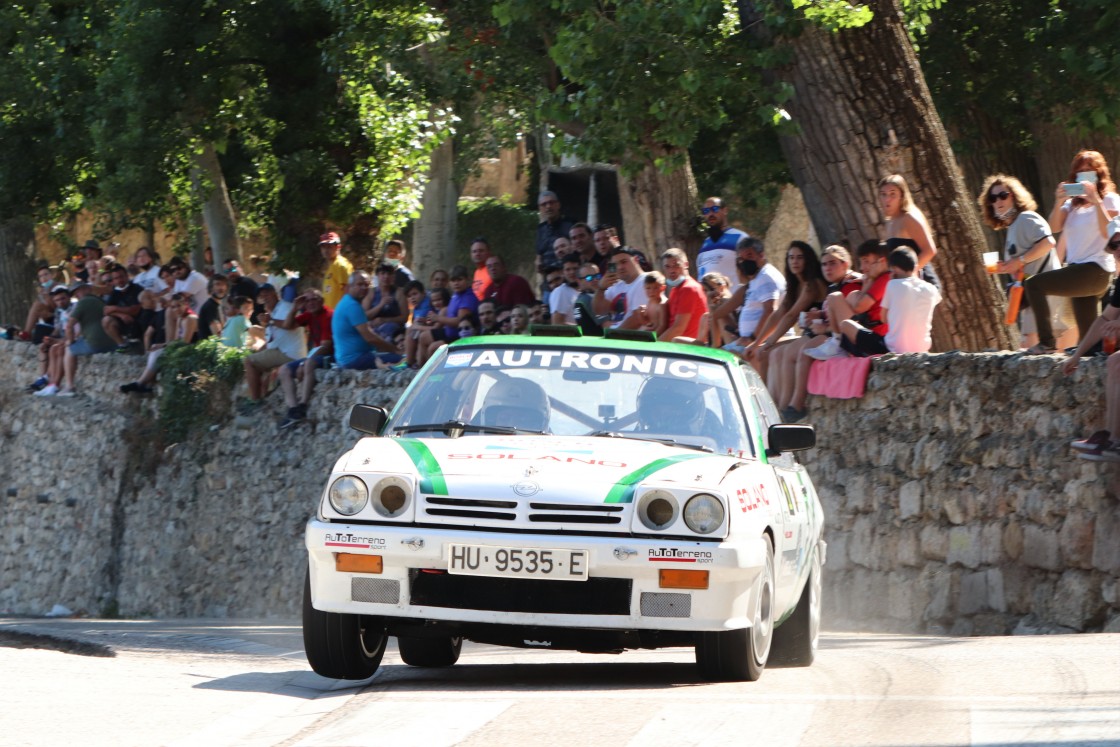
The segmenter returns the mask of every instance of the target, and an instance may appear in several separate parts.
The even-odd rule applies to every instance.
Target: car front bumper
[[[762,538],[719,542],[671,541],[643,538],[536,534],[333,523],[312,519],[306,529],[313,606],[321,611],[448,622],[629,630],[716,631],[749,627],[758,578],[766,562],[766,545]],[[487,577],[447,573],[452,543],[530,550],[586,551],[587,577],[584,581]],[[665,588],[661,571],[707,571],[707,589]],[[342,554],[381,557],[381,573],[339,571],[335,559]]]

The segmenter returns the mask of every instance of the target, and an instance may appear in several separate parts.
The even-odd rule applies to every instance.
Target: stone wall
[[[805,457],[827,510],[829,551],[825,595],[826,626],[909,632],[949,631],[966,634],[1070,630],[1120,630],[1120,511],[1116,465],[1072,459],[1067,441],[1101,425],[1103,361],[1088,361],[1073,378],[1062,377],[1055,358],[1024,358],[1017,354],[949,354],[881,359],[874,366],[862,400],[812,402],[820,446]],[[317,391],[307,424],[285,432],[276,427],[283,407],[275,393],[267,411],[247,417],[233,415],[190,440],[158,452],[153,446],[155,398],[121,395],[115,387],[136,377],[143,360],[133,356],[98,356],[81,369],[77,399],[35,398],[21,391],[36,375],[34,350],[24,343],[0,341],[6,369],[0,380],[0,614],[44,614],[58,603],[78,613],[136,616],[298,616],[303,570],[302,529],[324,486],[331,463],[356,439],[343,422],[352,403],[390,404],[403,392],[409,373],[329,371]]]

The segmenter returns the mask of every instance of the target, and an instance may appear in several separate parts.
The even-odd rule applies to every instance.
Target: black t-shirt
[[[256,300],[259,288],[256,282],[249,278],[243,276],[231,284],[229,295],[231,297],[241,296]]]
[[[133,282],[129,282],[129,284],[122,289],[113,288],[108,297],[106,305],[120,307],[128,307],[140,305],[139,297],[144,288]]]
[[[1108,302],[1110,306],[1120,308],[1120,282],[1114,281],[1112,291]]]
[[[220,325],[224,322],[221,312],[221,302],[211,297],[201,307],[198,314],[199,321],[197,335],[199,339],[204,339],[214,334],[211,328],[213,322],[217,321]]]

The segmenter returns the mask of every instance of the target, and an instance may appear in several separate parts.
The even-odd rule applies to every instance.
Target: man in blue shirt
[[[378,359],[388,363],[395,363],[402,358],[391,340],[387,340],[370,329],[365,311],[362,307],[361,300],[369,290],[370,280],[368,273],[357,271],[352,273],[344,295],[335,308],[331,324],[336,362],[340,368],[358,370],[374,368]]]
[[[728,212],[720,197],[708,197],[702,209],[703,218],[708,223],[708,237],[704,241],[697,255],[698,274],[696,279],[701,280],[708,272],[717,271],[725,275],[734,285],[737,277],[736,266],[736,249],[740,240],[750,237],[745,232],[728,226]]]

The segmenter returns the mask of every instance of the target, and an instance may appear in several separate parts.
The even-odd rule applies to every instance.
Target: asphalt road
[[[757,683],[708,684],[698,681],[690,650],[678,649],[605,656],[467,645],[457,666],[439,671],[403,666],[391,644],[380,672],[371,680],[355,684],[323,679],[306,668],[298,623],[202,621],[0,620],[0,745],[227,745],[378,746],[633,745],[901,746],[1000,745],[1120,746],[1120,635],[967,638],[825,633],[818,662],[808,668],[768,669]]]

